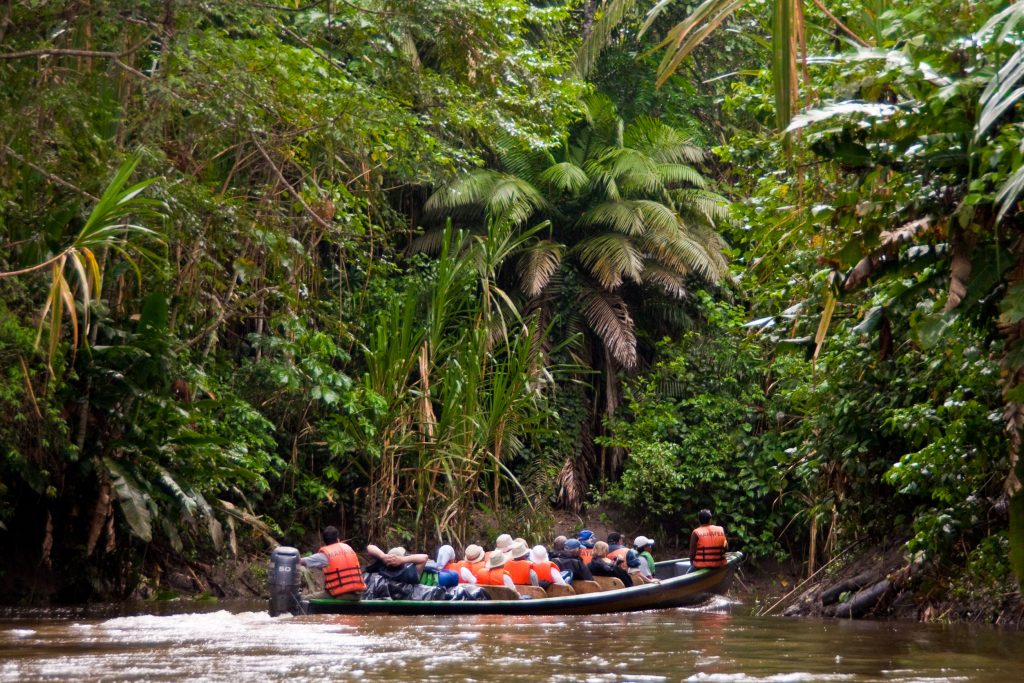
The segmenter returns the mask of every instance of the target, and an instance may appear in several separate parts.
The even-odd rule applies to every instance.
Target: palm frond
[[[625,148],[611,148],[599,157],[589,161],[583,166],[590,176],[596,178],[610,178],[621,184],[627,183],[632,187],[646,193],[658,193],[663,187],[658,166],[650,157],[636,150]]]
[[[532,298],[540,295],[559,266],[564,252],[564,245],[548,240],[543,240],[523,251],[518,261],[517,269],[520,280],[520,287],[524,294]]]
[[[974,140],[978,141],[1004,113],[1016,105],[1024,95],[1024,86],[1014,88],[1024,77],[1024,47],[1017,50],[1001,67],[989,82],[979,98],[979,105],[980,109],[974,135]]]
[[[574,163],[567,161],[552,165],[538,175],[538,179],[541,184],[554,190],[572,195],[576,195],[587,186],[589,179],[585,171]]]
[[[596,65],[601,53],[610,43],[612,33],[621,23],[626,14],[630,12],[636,4],[636,0],[606,0],[600,10],[600,15],[591,27],[589,34],[585,36],[577,51],[576,60],[576,69],[578,74],[584,78],[588,77]]]
[[[677,271],[665,267],[655,260],[647,259],[644,263],[643,278],[645,282],[657,285],[669,296],[679,300],[685,298],[688,292],[683,278]]]
[[[533,184],[537,183],[542,172],[556,162],[549,150],[531,148],[521,139],[505,133],[497,138],[494,143],[494,148],[504,170]]]
[[[626,369],[634,368],[637,359],[636,340],[633,321],[625,302],[618,295],[593,287],[585,287],[578,296],[582,314],[612,357]]]
[[[624,145],[643,152],[659,163],[697,163],[703,161],[707,156],[704,150],[691,144],[690,139],[686,134],[653,117],[643,116],[630,123],[624,131]]]
[[[525,180],[511,175],[501,174],[486,202],[487,211],[489,215],[497,220],[507,219],[518,226],[524,223],[537,211],[547,207],[547,202],[541,193],[531,184]]]
[[[706,180],[699,171],[688,165],[682,164],[673,164],[666,163],[658,165],[658,170],[661,177],[661,182],[666,185],[676,183],[686,183],[702,189],[706,187]]]
[[[707,223],[714,225],[725,219],[728,215],[729,203],[728,199],[720,194],[701,189],[693,189],[688,188],[671,191],[670,195],[681,215],[688,216],[694,214]]]
[[[661,234],[645,234],[640,240],[641,248],[665,267],[682,275],[691,272],[695,272],[711,282],[716,282],[727,273],[727,263],[721,252],[721,238],[716,234],[703,234],[698,238],[685,229],[680,229],[673,235],[669,236]]]
[[[576,248],[580,261],[592,275],[607,289],[614,289],[620,286],[626,276],[640,284],[643,265],[642,254],[628,236],[615,233],[605,233],[582,241]]]
[[[447,185],[436,191],[429,197],[425,205],[426,213],[436,216],[444,216],[458,210],[463,210],[468,207],[477,208],[481,213],[488,198],[491,194],[501,174],[487,169],[480,169],[463,174]]]
[[[689,17],[672,28],[666,35],[651,51],[669,48],[657,69],[656,86],[660,87],[667,81],[686,57],[697,47],[722,23],[747,2],[747,0],[706,0]],[[649,28],[670,2],[663,0],[650,11],[641,29],[641,35]]]

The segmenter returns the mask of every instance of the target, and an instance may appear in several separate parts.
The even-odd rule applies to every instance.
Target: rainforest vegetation
[[[346,537],[427,545],[440,538],[469,543],[502,524],[545,539],[556,511],[621,510],[652,536],[685,538],[698,509],[711,506],[736,547],[756,561],[795,558],[809,575],[850,548],[899,547],[926,570],[931,598],[970,595],[998,608],[1024,578],[1024,501],[1019,454],[1024,426],[1024,238],[1019,200],[1024,190],[1024,8],[1006,1],[904,0],[6,0],[0,3],[0,543],[0,594],[7,603],[123,598],[167,562],[206,563],[314,540],[319,526],[337,523]]]

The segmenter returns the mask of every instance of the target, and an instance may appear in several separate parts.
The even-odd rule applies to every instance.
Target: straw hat
[[[505,552],[495,552],[491,553],[487,560],[486,567],[488,569],[492,569],[504,566],[508,558]]]
[[[387,554],[392,555],[399,557],[404,557],[407,555],[407,551],[404,547],[395,547],[389,550]]]
[[[495,548],[500,551],[505,551],[509,546],[513,544],[513,538],[508,534],[501,534],[496,538]]]
[[[472,563],[481,561],[484,555],[484,551],[482,547],[475,544],[468,545],[465,550],[465,557],[467,561]]]
[[[528,554],[529,554],[530,550],[529,546],[523,541],[517,540],[510,546],[506,552],[510,559],[519,559]]]

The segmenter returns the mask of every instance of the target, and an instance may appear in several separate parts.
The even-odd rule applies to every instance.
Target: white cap
[[[655,543],[654,539],[648,538],[642,535],[636,537],[634,541],[634,547],[638,548],[642,548],[648,545],[652,545]]]

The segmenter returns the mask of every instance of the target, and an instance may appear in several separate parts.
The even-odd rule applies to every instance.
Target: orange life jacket
[[[593,548],[581,547],[580,552],[580,559],[583,563],[585,565],[589,564],[593,557]]]
[[[363,591],[366,587],[363,581],[358,558],[352,548],[344,543],[339,542],[328,546],[321,547],[318,552],[322,553],[328,558],[328,564],[323,569],[325,581],[325,589],[331,596],[337,596],[348,593]]]
[[[695,555],[691,560],[693,567],[717,567],[726,565],[725,551],[727,544],[727,539],[722,527],[713,525],[701,525],[692,532],[697,535],[697,545]]]
[[[629,551],[629,547],[623,547],[607,553],[606,557],[611,561],[613,565],[616,563],[617,559],[621,558],[625,562],[627,558]]]
[[[539,581],[555,582],[554,576],[560,574],[560,571],[556,563],[550,561],[542,563],[531,563],[531,566],[537,576]]]
[[[485,585],[504,586],[504,577],[507,573],[503,567],[488,569],[484,565],[475,572],[478,585]]]
[[[527,560],[511,560],[506,562],[504,568],[510,575],[514,584],[519,585],[531,585],[530,576],[530,572],[532,569],[532,563]]]

